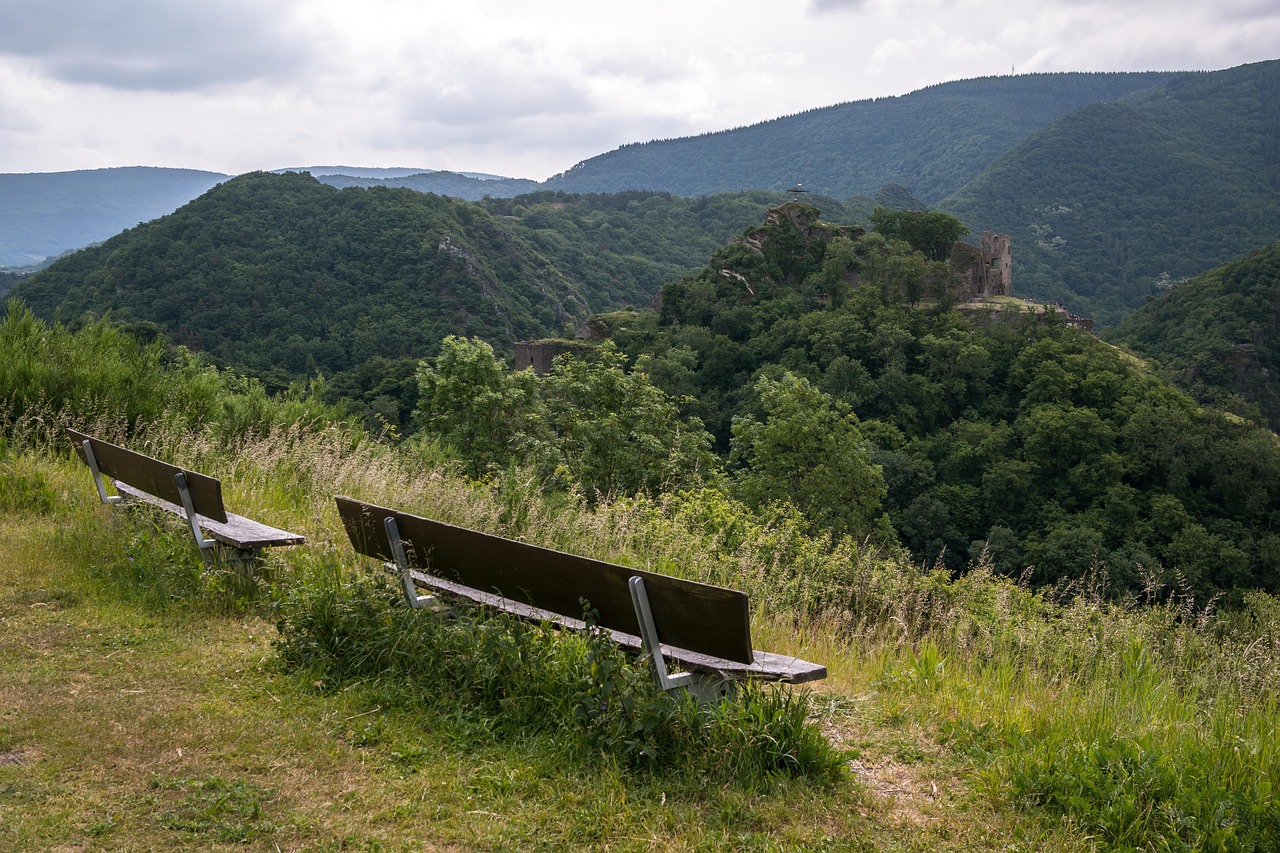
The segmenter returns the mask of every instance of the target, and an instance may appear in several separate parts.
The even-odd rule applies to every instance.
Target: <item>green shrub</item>
[[[464,608],[441,613],[409,609],[388,579],[360,577],[346,580],[338,566],[319,560],[302,581],[281,592],[277,602],[277,655],[283,664],[330,688],[366,680],[397,696],[406,707],[468,717],[494,736],[547,738],[581,759],[600,761],[638,771],[689,774],[748,785],[764,784],[775,775],[811,778],[826,783],[838,777],[842,759],[807,719],[807,702],[783,690],[746,685],[736,700],[702,708],[693,698],[671,696],[658,689],[643,664],[619,650],[604,632],[591,627],[579,634],[522,621],[508,615]]]

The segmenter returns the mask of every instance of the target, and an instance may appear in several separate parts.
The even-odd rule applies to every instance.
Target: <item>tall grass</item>
[[[13,298],[0,325],[0,431],[12,445],[28,446],[59,441],[65,425],[87,430],[112,441],[147,432],[206,432],[227,443],[290,425],[310,425],[341,420],[341,410],[319,402],[319,396],[299,387],[273,399],[257,381],[214,369],[185,350],[158,340],[145,344],[106,320],[93,321],[74,331],[60,324],[46,324]]]
[[[288,667],[304,669],[316,684],[343,688],[358,680],[378,692],[381,706],[406,707],[429,718],[450,717],[493,738],[550,737],[575,765],[590,762],[751,787],[765,785],[776,776],[796,776],[827,783],[839,778],[844,759],[807,720],[807,703],[787,692],[750,686],[735,700],[704,708],[691,697],[673,697],[656,687],[645,667],[619,650],[603,631],[561,632],[504,615],[473,611],[426,614],[408,608],[396,586],[382,577],[345,577],[339,564],[323,559],[310,561],[309,582],[293,585],[277,601],[280,635],[275,647]]]
[[[92,419],[136,447],[222,477],[232,507],[308,535],[309,547],[271,555],[269,567],[282,622],[280,660],[350,684],[362,679],[424,713],[442,710],[441,672],[460,689],[448,713],[524,736],[544,736],[554,720],[573,727],[565,748],[643,768],[672,755],[712,776],[741,760],[743,773],[785,773],[798,760],[822,771],[831,757],[803,736],[802,713],[783,695],[731,707],[717,735],[696,734],[677,703],[660,714],[643,710],[657,700],[633,662],[595,655],[590,638],[552,636],[532,626],[464,619],[442,623],[403,608],[346,546],[331,495],[341,493],[542,545],[742,589],[750,594],[756,622],[780,642],[773,650],[815,659],[808,647],[851,649],[831,680],[871,699],[883,724],[908,717],[936,739],[998,805],[1022,810],[1029,820],[1068,825],[1101,849],[1280,849],[1277,730],[1280,720],[1280,600],[1252,592],[1230,613],[1167,596],[1160,604],[1116,603],[1085,582],[1064,596],[1031,591],[979,564],[961,578],[915,566],[900,555],[805,534],[803,521],[785,508],[761,517],[712,490],[588,506],[574,494],[546,495],[531,476],[515,468],[484,482],[468,482],[429,440],[384,446],[302,395],[275,400],[220,376],[114,340],[109,327],[68,330],[43,326],[12,306],[0,336],[0,503],[56,513],[58,489],[43,476],[46,448],[60,446],[60,424]],[[199,588],[200,567],[188,543],[105,514],[77,512],[67,521],[64,548],[82,548],[83,564],[126,593],[169,602],[177,589]],[[630,712],[599,700],[606,683],[632,697]],[[135,375],[135,381],[101,375],[89,355],[101,346],[102,363]],[[84,352],[68,354],[69,378],[41,366],[82,345]],[[772,754],[766,747],[788,729],[795,748]]]

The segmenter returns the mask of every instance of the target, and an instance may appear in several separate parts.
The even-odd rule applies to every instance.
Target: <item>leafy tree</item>
[[[514,459],[518,451],[538,434],[539,415],[535,379],[532,371],[511,372],[495,355],[491,346],[482,340],[447,336],[442,343],[440,355],[433,362],[423,361],[418,369],[419,401],[417,413],[422,425],[449,445],[466,463],[471,476],[478,477],[496,467],[503,467]]]
[[[561,356],[548,376],[538,377],[530,370],[512,372],[484,341],[448,336],[442,343],[440,356],[419,366],[419,417],[424,429],[439,437],[464,461],[471,476],[478,478],[516,462],[535,466],[549,487],[582,486],[588,499],[693,488],[718,481],[719,461],[711,450],[712,439],[697,418],[681,414],[677,401],[655,386],[646,373],[626,370],[627,359],[607,342],[591,358]]]
[[[870,460],[870,449],[861,432],[857,418],[847,406],[837,402],[799,376],[785,371],[778,380],[762,375],[754,385],[763,413],[763,420],[750,414],[733,420],[731,452],[734,491],[747,504],[758,508],[772,502],[789,501],[806,513],[815,527],[863,537],[876,529],[887,492],[881,468]]]
[[[887,238],[903,240],[931,261],[940,262],[948,258],[956,241],[968,233],[969,229],[957,217],[938,211],[893,210],[879,206],[872,213],[870,218],[875,230]]]
[[[561,357],[540,384],[549,436],[538,453],[545,473],[552,477],[565,474],[593,495],[614,496],[640,493],[657,494],[696,487],[719,479],[719,461],[711,451],[712,440],[699,419],[681,415],[677,401],[655,386],[645,372],[625,370],[627,359],[610,343],[604,344],[593,359]]]

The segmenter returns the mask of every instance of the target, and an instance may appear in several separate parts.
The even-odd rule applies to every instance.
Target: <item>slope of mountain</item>
[[[538,190],[541,184],[533,180],[508,178],[476,177],[448,171],[430,171],[404,176],[369,177],[337,172],[315,175],[322,182],[338,188],[355,187],[370,188],[376,186],[412,189],[421,192],[428,192],[466,200],[479,200],[487,196],[508,198]]]
[[[434,351],[446,334],[480,335],[499,344],[558,331],[587,317],[586,296],[510,225],[472,204],[405,190],[335,190],[303,174],[252,173],[231,180],[170,215],[118,235],[102,245],[71,255],[18,285],[13,292],[42,316],[73,321],[84,315],[109,315],[126,324],[156,324],[181,343],[244,369],[277,380],[338,371],[373,358],[419,357]]]
[[[1028,138],[939,206],[961,217],[972,229],[1006,232],[1014,238],[1014,288],[1042,299],[1058,299],[1077,313],[1093,315],[1102,323],[1113,322],[1167,286],[1280,238],[1280,60],[1215,72],[1184,75],[1115,103],[1088,105]]]
[[[786,201],[784,193],[754,191],[689,198],[662,193],[640,192],[577,195],[544,191],[510,199],[488,198],[479,204],[496,215],[507,217],[558,269],[590,291],[593,310],[604,310],[607,306],[648,305],[664,283],[696,270],[723,243],[761,220],[767,210]],[[833,222],[850,222],[843,207],[836,200],[810,196]]]
[[[957,190],[1024,138],[1080,107],[1102,101],[1112,101],[1173,79],[1169,73],[1067,73],[982,78],[936,85],[907,95],[841,104],[714,134],[628,145],[582,162],[546,182],[547,187],[575,192],[613,192],[630,189],[664,190],[683,195],[697,195],[751,188],[785,190],[801,180],[810,189],[838,198],[875,191],[889,182],[904,185],[926,202],[933,203]]]
[[[124,229],[169,213],[224,180],[229,176],[207,171],[145,167],[131,167],[52,173],[0,174],[0,267],[36,264],[45,258],[107,239]]]
[[[901,243],[824,222],[806,205],[790,204],[768,214],[764,224],[719,250],[702,271],[664,286],[660,312],[616,312],[598,323],[660,388],[683,399],[717,437],[733,482],[754,476],[741,444],[753,421],[778,427],[777,457],[794,452],[799,463],[776,483],[813,519],[829,512],[832,489],[810,489],[839,459],[829,444],[809,443],[816,410],[833,407],[852,413],[886,487],[882,504],[893,530],[921,564],[961,569],[984,554],[998,569],[1045,584],[1105,575],[1116,590],[1139,594],[1151,578],[1204,602],[1218,590],[1253,587],[1280,590],[1280,541],[1272,521],[1280,509],[1280,440],[1263,428],[1197,403],[1134,357],[1070,326],[1056,313],[1043,314],[1014,307],[948,310],[961,284]],[[811,403],[777,408],[764,397],[787,371]]]
[[[1280,288],[1280,243],[1275,243],[1245,258],[1232,262],[1187,281],[1130,314],[1115,331],[1113,339],[1161,362],[1177,383],[1204,403],[1230,408],[1240,414],[1261,417],[1274,430],[1280,430]]]

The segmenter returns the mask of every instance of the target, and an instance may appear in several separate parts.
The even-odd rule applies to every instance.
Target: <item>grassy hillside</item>
[[[0,266],[23,266],[109,238],[125,229],[169,213],[224,180],[229,176],[205,171],[143,167],[132,167],[56,173],[0,174]]]
[[[1015,291],[1047,300],[1060,300],[1073,311],[1112,324],[1165,287],[1280,239],[1280,60],[1216,72],[1185,75],[1117,102],[1088,106],[1037,132],[939,205],[978,230],[1005,232],[1013,237]]]
[[[1170,372],[1175,381],[1205,403],[1224,407],[1244,416],[1260,418],[1274,430],[1280,430],[1280,343],[1275,340],[1280,302],[1280,242],[1184,282],[1130,314],[1115,331],[1113,338],[1138,352],[1158,360]]]
[[[1182,601],[1136,609],[1107,603],[1082,585],[1073,599],[1057,601],[981,571],[957,581],[848,542],[807,538],[796,526],[763,524],[696,494],[668,501],[616,501],[593,508],[540,498],[515,479],[483,488],[456,477],[427,443],[393,450],[333,422],[272,428],[270,420],[234,439],[216,427],[166,419],[124,428],[109,416],[148,384],[126,383],[97,397],[106,406],[91,427],[132,445],[224,478],[229,503],[308,537],[309,545],[273,553],[257,583],[202,566],[179,522],[98,505],[86,472],[57,441],[56,424],[83,423],[74,405],[0,415],[0,842],[5,849],[1274,850],[1280,844],[1280,602],[1259,593],[1245,599],[1238,613],[1195,608]],[[624,563],[730,584],[750,592],[758,645],[828,663],[831,675],[806,697],[810,724],[842,753],[836,775],[738,774],[737,752],[714,752],[649,771],[611,757],[607,744],[582,749],[572,717],[528,714],[524,690],[497,706],[469,699],[471,690],[423,690],[432,672],[397,654],[422,618],[381,592],[380,568],[353,557],[330,499],[334,492],[392,504],[457,523]],[[477,675],[517,656],[530,666],[578,641],[531,633],[503,643],[477,644]],[[340,622],[343,642],[304,666],[289,654],[289,638]],[[127,364],[127,341],[105,344],[100,331],[50,334],[72,357],[88,345]],[[84,367],[67,375],[94,388],[88,350],[69,362]],[[145,363],[115,371],[139,379],[168,375]],[[737,718],[737,732],[749,735],[769,722]]]
[[[1163,83],[1174,75],[1159,73],[1076,74],[1072,73],[981,78],[932,86],[907,95],[841,104],[718,133],[628,145],[585,161],[546,182],[546,187],[574,192],[615,192],[631,189],[664,190],[685,196],[755,188],[783,191],[801,181],[811,190],[840,199],[856,193],[870,194],[889,182],[904,185],[929,204],[957,190],[1024,138],[1083,105],[1112,100]]]

